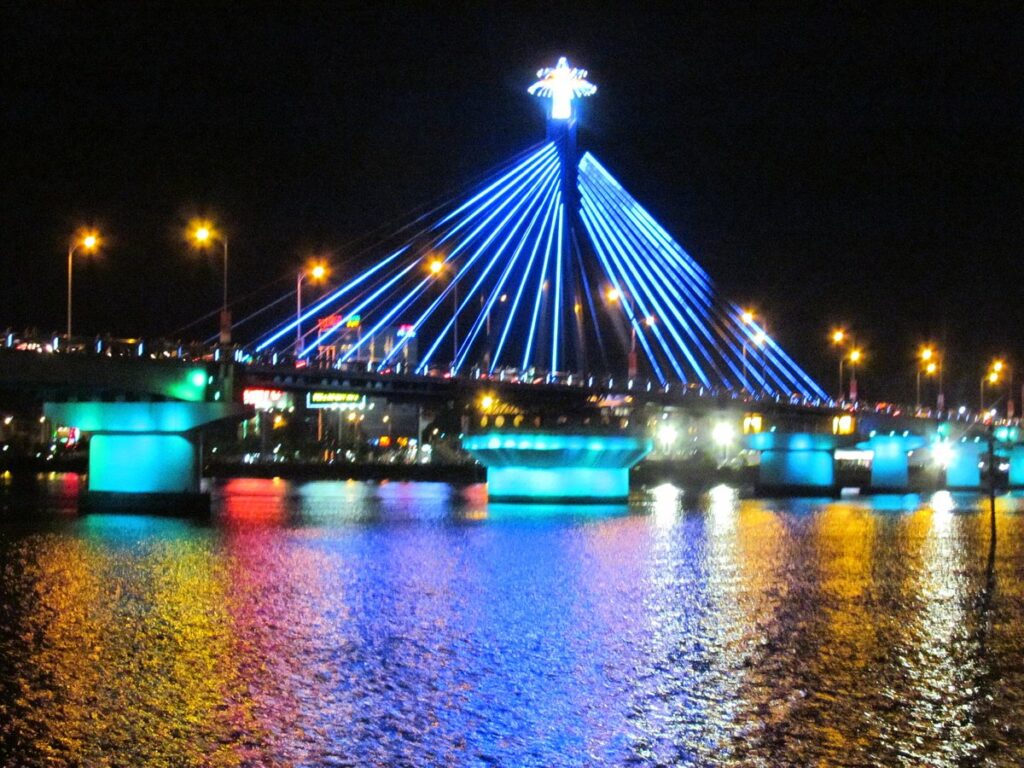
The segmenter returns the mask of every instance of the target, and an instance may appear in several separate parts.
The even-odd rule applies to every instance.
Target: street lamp
[[[747,366],[747,333],[744,333],[742,349],[742,361],[743,383],[744,387],[747,387],[748,383],[747,375],[748,371]],[[753,324],[755,317],[754,313],[748,309],[741,312],[741,320],[744,325],[749,325]]]
[[[992,385],[999,383],[999,371],[993,368],[980,380],[979,405],[979,411],[980,413],[984,411],[984,392],[986,382]]]
[[[918,361],[916,368],[915,411],[919,411],[921,407],[921,378],[922,368],[929,375],[934,374],[937,368],[937,354],[934,348],[927,344],[919,350]],[[941,381],[939,390],[941,391]]]
[[[458,351],[459,347],[458,312],[459,307],[458,298],[458,284],[456,279],[452,279],[453,303],[453,353],[452,364],[453,368],[458,357]],[[438,277],[448,268],[445,260],[439,257],[434,257],[428,263],[428,270],[432,276]]]
[[[631,379],[636,377],[638,368],[637,362],[636,341],[636,327],[631,318],[635,315],[635,308],[631,296],[627,296],[630,305],[629,314],[629,321],[631,333],[631,342],[628,356],[627,371],[628,377]],[[605,297],[610,304],[617,304],[623,297],[622,292],[615,288],[611,287],[606,290]],[[653,321],[650,321],[646,324],[651,325]]]
[[[301,328],[302,298],[302,284],[307,279],[315,283],[323,281],[329,273],[328,267],[322,262],[316,262],[307,265],[298,271],[296,287],[296,340],[295,355],[297,360],[303,351],[303,342]]]
[[[856,375],[856,365],[862,360],[863,356],[862,350],[858,348],[853,348],[849,354],[849,358],[851,366],[850,387],[850,399],[852,403],[856,403],[858,399]]]
[[[1007,370],[1007,366],[1003,360],[997,358],[992,362],[987,374],[980,380],[979,403],[979,411],[984,412],[984,393],[986,382],[991,385],[999,383],[1003,373]]]
[[[231,320],[228,308],[228,239],[226,235],[217,231],[210,222],[203,220],[194,220],[189,227],[188,237],[197,248],[204,249],[216,242],[221,242],[223,254],[223,299],[220,320],[220,342],[223,346],[231,343]]]
[[[72,335],[72,274],[73,256],[80,248],[87,253],[93,253],[100,245],[100,238],[98,232],[91,230],[82,230],[74,237],[69,244],[67,255],[67,309],[66,313],[67,329],[67,336],[69,343]]]
[[[844,379],[843,372],[846,353],[844,346],[844,342],[848,340],[848,335],[846,331],[842,329],[834,329],[830,337],[833,345],[839,348],[839,367],[838,382],[839,380],[837,402],[842,402],[844,398]]]
[[[756,331],[751,339],[756,346],[761,350],[762,376],[762,380],[764,380],[766,367],[765,354],[765,347],[768,337],[762,320],[761,326]],[[743,338],[742,355],[743,382],[745,387],[748,383],[747,378],[748,368],[747,361],[748,349],[746,333]],[[757,318],[756,314],[750,310],[743,310],[740,316],[742,323],[749,326],[754,325]]]

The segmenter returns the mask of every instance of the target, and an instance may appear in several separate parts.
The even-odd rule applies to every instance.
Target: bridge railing
[[[415,374],[416,366],[399,361],[379,371],[375,361],[355,360],[342,363],[324,359],[298,360],[292,355],[276,353],[253,354],[241,346],[224,347],[167,339],[118,338],[109,335],[68,338],[62,334],[30,330],[18,332],[8,328],[0,341],[0,348],[43,354],[79,355],[191,362],[219,362],[226,360],[239,365],[259,365],[277,368],[370,373],[425,379],[452,378],[450,370],[441,366],[432,367],[424,374]],[[807,398],[797,393],[785,394],[709,387],[693,383],[661,383],[640,377],[633,378],[599,375],[503,368],[491,374],[478,367],[459,378],[513,383],[580,388],[606,392],[652,392],[720,401],[724,399],[746,403],[753,407],[781,404],[822,408],[833,407],[857,413],[957,422],[967,426],[992,420],[990,413],[962,407],[941,410],[908,406],[892,402],[846,401],[839,402]],[[995,419],[998,424],[1020,425],[1021,418]]]

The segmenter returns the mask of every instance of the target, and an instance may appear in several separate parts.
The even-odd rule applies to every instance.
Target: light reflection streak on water
[[[39,765],[65,762],[167,765],[314,764],[584,765],[729,764],[1019,764],[1024,710],[1024,530],[1018,497],[999,498],[994,590],[983,617],[989,520],[974,497],[764,501],[741,499],[724,487],[703,496],[665,486],[626,509],[503,508],[485,504],[478,487],[231,481],[215,490],[219,514],[210,526],[175,520],[105,516],[71,519],[25,506],[25,515],[0,521],[0,763]],[[62,508],[66,480],[55,478],[54,508]]]

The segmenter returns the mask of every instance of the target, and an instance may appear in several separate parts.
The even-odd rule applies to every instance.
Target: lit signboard
[[[832,428],[833,434],[840,435],[848,435],[854,433],[856,426],[856,422],[853,416],[849,414],[844,414],[833,417]]]
[[[355,314],[348,317],[345,324],[347,328],[359,328],[361,321],[361,317],[359,314]]]
[[[312,391],[307,393],[306,404],[308,408],[317,409],[348,410],[362,410],[366,408],[366,396],[358,393],[350,392]]]
[[[252,406],[258,410],[282,410],[292,407],[292,398],[290,394],[281,390],[264,388],[245,388],[242,394],[243,403]]]
[[[415,326],[410,324],[403,324],[398,327],[396,335],[399,338],[411,338],[416,336]]]
[[[342,322],[342,316],[337,314],[332,314],[317,320],[317,326],[319,331],[324,332],[328,331],[332,329]]]

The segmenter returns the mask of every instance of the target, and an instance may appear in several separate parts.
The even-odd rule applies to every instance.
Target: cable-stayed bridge
[[[980,434],[962,434],[956,446],[935,419],[871,413],[834,402],[755,317],[721,294],[708,274],[591,153],[578,151],[575,101],[597,91],[585,73],[562,60],[539,73],[529,92],[550,101],[546,138],[484,176],[473,188],[404,224],[370,248],[371,261],[302,309],[302,273],[296,287],[297,313],[244,348],[217,346],[187,355],[134,351],[135,361],[103,359],[100,341],[88,360],[66,354],[18,358],[15,365],[0,366],[0,387],[44,399],[45,414],[94,434],[90,452],[90,492],[136,495],[197,493],[202,451],[199,430],[208,423],[248,418],[244,393],[307,395],[302,418],[309,418],[315,394],[328,403],[373,398],[445,414],[462,447],[488,468],[489,493],[498,498],[622,500],[629,492],[629,468],[652,450],[652,432],[674,418],[704,420],[691,433],[724,426],[759,458],[758,477],[762,487],[833,492],[838,452],[855,448],[870,457],[872,489],[906,490],[909,454],[926,446],[937,457],[944,456],[947,486],[980,488]],[[1002,437],[1011,485],[1024,486],[1024,444],[1017,430]],[[288,295],[243,318],[237,327],[281,305]]]
[[[358,361],[379,372],[400,368],[420,374],[440,370],[456,376],[470,371],[530,373],[530,379],[599,373],[649,379],[660,386],[675,383],[768,395],[797,396],[808,402],[828,402],[828,397],[757,321],[718,292],[708,274],[589,152],[578,154],[574,99],[595,92],[583,71],[570,68],[563,57],[554,68],[542,71],[531,92],[551,99],[546,141],[497,169],[464,196],[403,228],[400,242],[383,242],[378,260],[257,341],[254,352],[292,354],[302,363],[344,366]]]

